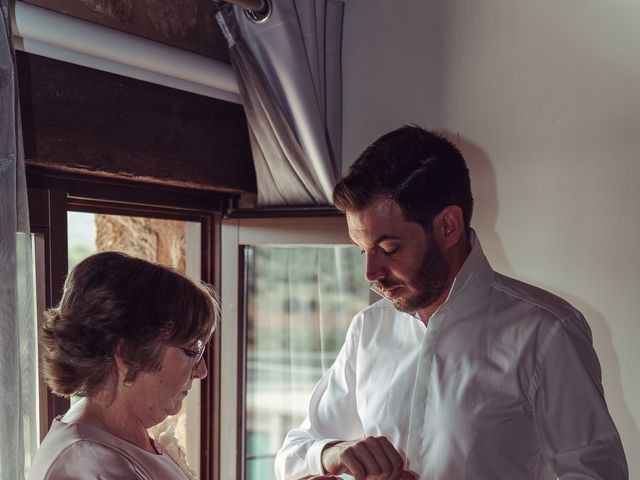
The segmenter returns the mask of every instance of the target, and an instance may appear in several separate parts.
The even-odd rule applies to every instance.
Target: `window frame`
[[[225,387],[220,391],[221,431],[225,432],[225,440],[220,449],[221,480],[246,480],[245,463],[246,452],[245,437],[246,420],[244,415],[246,408],[246,316],[243,310],[244,298],[243,271],[245,271],[243,250],[246,246],[311,245],[352,245],[345,217],[332,207],[326,209],[238,213],[225,216],[222,221],[221,230],[222,257],[221,261],[222,335],[224,342],[221,349],[221,384]]]
[[[201,224],[201,264],[202,280],[213,285],[219,293],[220,279],[220,228],[222,216],[228,205],[235,203],[237,195],[233,194],[137,182],[73,173],[53,171],[39,167],[27,166],[27,179],[30,216],[32,232],[42,237],[44,250],[44,300],[46,309],[56,305],[60,299],[68,262],[67,212],[72,211],[160,218],[197,222]],[[204,357],[209,367],[209,375],[201,382],[200,478],[204,480],[220,480],[220,359],[221,333],[219,328],[211,341],[211,347],[206,350]],[[41,427],[41,438],[46,434],[54,418],[65,413],[69,407],[69,401],[55,396],[48,390],[40,396],[46,403],[40,403]]]

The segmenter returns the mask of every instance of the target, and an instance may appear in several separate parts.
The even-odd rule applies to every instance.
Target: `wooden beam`
[[[209,189],[239,193],[257,191],[245,116],[242,106],[21,52],[17,52],[20,95],[26,162],[30,165],[71,172],[79,172],[169,184],[183,187]]]

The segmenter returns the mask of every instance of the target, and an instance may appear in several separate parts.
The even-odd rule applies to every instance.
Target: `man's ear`
[[[434,232],[439,239],[443,248],[451,248],[459,244],[465,238],[465,230],[463,213],[461,207],[454,205],[450,205],[441,210],[435,218],[433,224]]]

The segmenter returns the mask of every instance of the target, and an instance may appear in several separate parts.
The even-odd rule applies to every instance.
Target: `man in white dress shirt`
[[[468,169],[459,151],[446,138],[414,126],[406,126],[382,136],[363,152],[334,190],[334,202],[346,215],[350,236],[366,257],[366,278],[386,297],[360,312],[353,320],[336,361],[316,386],[310,401],[308,417],[300,427],[289,432],[275,462],[279,480],[295,479],[310,474],[351,474],[358,480],[465,480],[628,479],[628,470],[620,438],[605,404],[598,359],[592,345],[591,332],[582,315],[565,301],[545,291],[493,272],[470,225],[473,204]]]

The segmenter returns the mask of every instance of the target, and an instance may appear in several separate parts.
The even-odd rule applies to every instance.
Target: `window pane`
[[[68,212],[68,248],[69,270],[90,255],[99,251],[119,251],[136,257],[174,267],[191,278],[197,280],[201,279],[201,225],[196,222],[188,222],[162,219],[74,212]],[[196,380],[183,402],[181,411],[170,419],[175,429],[177,439],[184,448],[190,466],[199,476],[200,468],[200,412],[201,406],[200,381]]]
[[[18,376],[3,375],[3,378],[14,378],[18,384],[4,386],[10,397],[16,393],[20,408],[18,438],[13,438],[18,456],[16,464],[24,467],[25,476],[29,469],[39,443],[39,431],[37,355],[37,309],[36,270],[37,260],[35,254],[36,236],[19,232],[16,235],[15,253],[17,265],[15,283],[17,297],[13,306],[16,317],[17,336],[13,338],[14,343],[5,343],[9,348],[9,352],[0,352],[4,354],[2,367],[6,369],[17,368]],[[11,433],[10,429],[2,432]],[[10,309],[9,305],[2,306]],[[17,364],[13,363],[17,359]]]
[[[276,454],[288,430],[298,425],[304,420],[309,397],[315,384],[334,360],[344,340],[346,330],[353,316],[369,303],[369,285],[363,278],[364,259],[354,246],[295,246],[261,246],[244,248],[245,270],[246,362],[246,392],[245,471],[247,480],[266,480],[275,478],[273,465]]]
[[[67,212],[67,219],[68,249],[68,265],[69,271],[82,260],[97,252],[96,239],[95,214],[91,213],[75,212]]]

